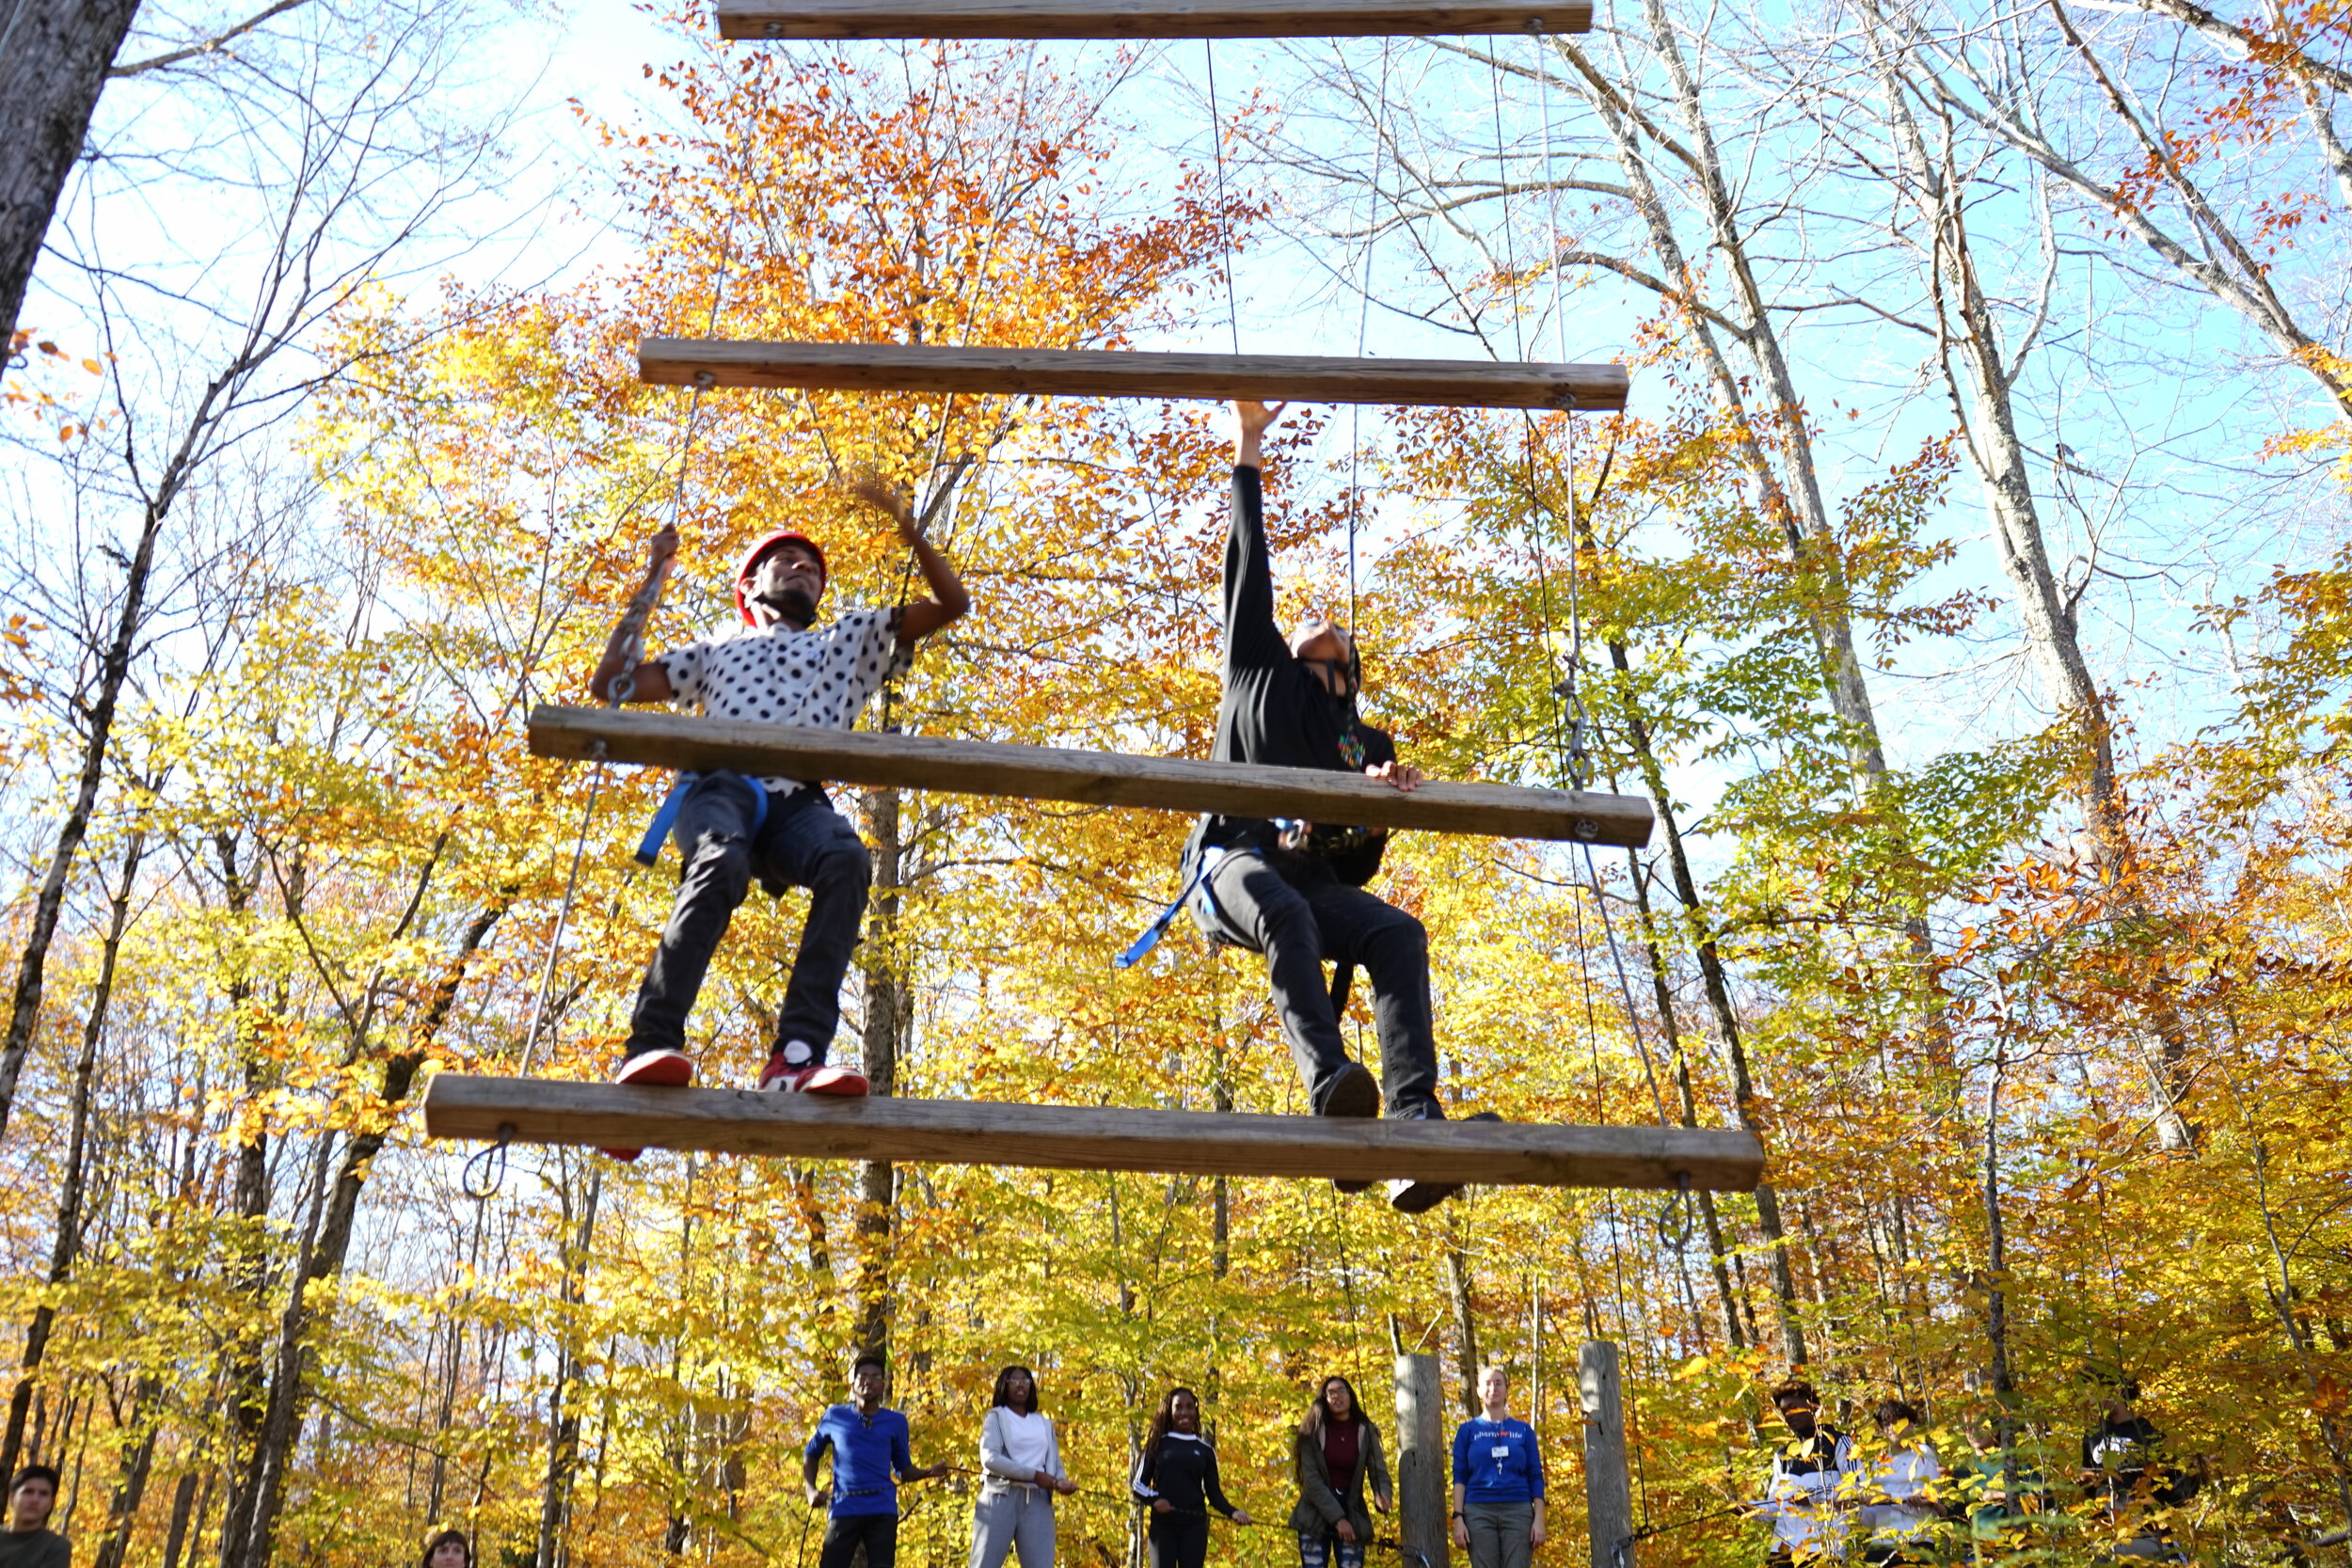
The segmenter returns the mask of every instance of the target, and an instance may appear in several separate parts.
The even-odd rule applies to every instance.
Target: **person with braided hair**
[[[1200,1433],[1199,1399],[1192,1389],[1179,1386],[1168,1390],[1150,1425],[1130,1485],[1135,1500],[1152,1512],[1147,1533],[1151,1568],[1203,1568],[1208,1545],[1210,1509],[1243,1527],[1255,1523],[1249,1514],[1231,1503],[1222,1490],[1216,1449]]]

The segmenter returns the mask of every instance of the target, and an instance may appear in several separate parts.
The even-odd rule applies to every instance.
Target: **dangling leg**
[[[850,824],[817,791],[806,787],[778,800],[761,839],[763,862],[777,880],[810,889],[810,906],[780,1014],[774,1053],[760,1080],[760,1087],[856,1097],[867,1093],[866,1079],[850,1069],[826,1066],[826,1056],[839,1023],[839,993],[858,938],[871,882],[871,857]]]
[[[1392,1119],[1441,1119],[1425,928],[1418,919],[1362,890],[1331,880],[1308,888],[1308,898],[1326,942],[1324,957],[1356,963],[1364,973],[1371,990],[1375,1034],[1381,1049],[1381,1078],[1387,1117]]]
[[[1321,963],[1325,943],[1308,899],[1261,853],[1251,850],[1226,851],[1193,899],[1194,915],[1210,934],[1264,956],[1273,996],[1313,1113],[1324,1116],[1370,1117],[1378,1113],[1378,1089],[1368,1071],[1349,1058],[1327,990]]]
[[[748,891],[752,852],[750,831],[756,806],[750,784],[725,774],[698,779],[683,801],[673,833],[683,862],[675,904],[634,1005],[624,1061],[614,1080],[624,1085],[675,1086],[691,1083],[693,1066],[684,1050],[684,1026],[718,942]],[[615,1159],[633,1162],[641,1150],[616,1148],[603,1150]]]
[[[674,908],[635,1003],[627,1050],[629,1067],[661,1052],[683,1055],[685,1022],[717,944],[749,889],[751,858],[750,828],[755,807],[749,784],[729,775],[698,779],[683,803],[673,833],[683,862]]]
[[[1351,958],[1362,968],[1371,986],[1375,1032],[1382,1049],[1382,1084],[1390,1119],[1445,1119],[1436,1090],[1438,1083],[1425,929],[1418,919],[1359,889],[1334,882],[1312,890],[1313,910],[1330,945],[1330,956],[1344,962]],[[1391,1205],[1405,1213],[1423,1212],[1459,1192],[1457,1185],[1400,1180],[1388,1183]],[[1472,1120],[1495,1120],[1491,1113],[1479,1113]]]

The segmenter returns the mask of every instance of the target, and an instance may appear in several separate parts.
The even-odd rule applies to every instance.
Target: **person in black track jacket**
[[[1386,831],[1214,815],[1203,818],[1186,845],[1184,873],[1193,916],[1213,939],[1263,955],[1280,1022],[1315,1115],[1359,1118],[1385,1113],[1396,1119],[1440,1119],[1426,938],[1422,923],[1363,889],[1380,863]],[[1286,637],[1275,622],[1272,571],[1261,493],[1262,436],[1287,405],[1238,401],[1232,521],[1223,571],[1223,688],[1213,757],[1219,761],[1357,772],[1409,791],[1422,782],[1418,769],[1398,762],[1391,738],[1356,714],[1361,670],[1351,631],[1311,616]],[[1349,1057],[1338,1021],[1349,978],[1359,966],[1369,976],[1382,1081]],[[1391,1181],[1392,1206],[1406,1212],[1423,1212],[1459,1191],[1449,1184]],[[1321,965],[1333,960],[1338,977],[1327,990]]]
[[[1148,1537],[1151,1568],[1204,1568],[1209,1532],[1208,1510],[1212,1507],[1238,1526],[1254,1523],[1247,1512],[1233,1507],[1222,1491],[1215,1449],[1200,1434],[1198,1397],[1188,1387],[1170,1388],[1152,1422],[1130,1487],[1136,1501],[1151,1511]]]

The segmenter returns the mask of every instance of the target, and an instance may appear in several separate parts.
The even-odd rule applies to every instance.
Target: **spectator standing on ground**
[[[1361,1568],[1374,1533],[1366,1497],[1383,1513],[1392,1505],[1390,1480],[1377,1428],[1363,1413],[1350,1383],[1343,1376],[1327,1377],[1294,1437],[1294,1462],[1300,1496],[1289,1522],[1297,1535],[1302,1568]]]
[[[1904,1400],[1891,1398],[1880,1401],[1871,1414],[1882,1445],[1859,1481],[1859,1525],[1864,1532],[1863,1554],[1866,1563],[1888,1566],[1927,1564],[1934,1558],[1939,1522],[1946,1516],[1936,1488],[1944,1474],[1937,1454],[1923,1431],[1920,1411]]]
[[[1509,1375],[1502,1364],[1489,1364],[1481,1373],[1479,1387],[1483,1414],[1458,1426],[1452,1450],[1452,1529],[1455,1544],[1469,1552],[1471,1568],[1529,1568],[1534,1550],[1546,1539],[1545,1478],[1534,1427],[1508,1415]]]
[[[1772,1519],[1774,1533],[1768,1559],[1769,1568],[1793,1568],[1794,1564],[1843,1559],[1848,1529],[1837,1494],[1854,1470],[1850,1440],[1835,1427],[1818,1419],[1819,1398],[1809,1382],[1790,1381],[1772,1390],[1772,1403],[1792,1436],[1776,1447],[1768,1478],[1765,1497],[1752,1508],[1756,1516]]]
[[[1250,1526],[1255,1520],[1229,1501],[1222,1490],[1216,1449],[1200,1433],[1198,1397],[1190,1388],[1179,1386],[1170,1389],[1150,1426],[1130,1487],[1136,1501],[1152,1511],[1147,1536],[1151,1568],[1204,1568],[1209,1536],[1209,1510],[1213,1508],[1236,1525]]]
[[[12,1480],[9,1490],[7,1529],[0,1532],[0,1568],[71,1568],[71,1545],[66,1538],[47,1527],[55,1507],[59,1484],[58,1472],[46,1465],[24,1465]]]
[[[1975,1456],[1953,1477],[1967,1514],[1974,1551],[1979,1558],[2017,1542],[2016,1522],[2033,1517],[2048,1518],[2046,1465],[2037,1445],[2029,1456],[2017,1439],[2029,1435],[2022,1425],[2012,1428],[2012,1442],[2005,1449],[2000,1442],[2000,1422],[1991,1416],[1974,1422],[1967,1433]]]
[[[806,1499],[811,1507],[828,1506],[828,1521],[819,1558],[819,1568],[848,1568],[860,1544],[866,1548],[867,1568],[895,1568],[898,1521],[897,1487],[899,1482],[933,1479],[948,1472],[946,1463],[921,1469],[912,1464],[910,1429],[902,1413],[882,1406],[887,1370],[880,1356],[861,1354],[852,1368],[852,1402],[829,1406],[804,1449],[803,1473]],[[821,1487],[817,1480],[823,1454],[829,1448],[834,1454],[833,1484]]]
[[[996,1378],[991,1409],[984,1415],[979,1443],[981,1480],[975,1501],[971,1568],[1001,1568],[1009,1550],[1017,1552],[1022,1568],[1052,1568],[1057,1549],[1053,1496],[1073,1494],[1078,1489],[1064,1472],[1054,1425],[1040,1410],[1038,1386],[1031,1369],[1016,1365],[1003,1368]]]
[[[2111,1554],[2120,1559],[2184,1560],[2186,1556],[2155,1511],[2179,1507],[2199,1492],[2204,1480],[2202,1460],[2186,1470],[2166,1459],[2166,1434],[2136,1409],[2141,1389],[2135,1378],[2117,1376],[2102,1380],[2106,1388],[2101,1420],[2084,1435],[2081,1445],[2081,1481],[2093,1497],[2103,1502],[2116,1540]]]

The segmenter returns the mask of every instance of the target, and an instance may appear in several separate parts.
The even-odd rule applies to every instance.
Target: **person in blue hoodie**
[[[1483,1414],[1460,1424],[1453,1444],[1453,1533],[1455,1544],[1468,1551],[1472,1568],[1529,1568],[1534,1549],[1546,1540],[1545,1474],[1534,1427],[1508,1415],[1509,1373],[1502,1364],[1489,1364],[1481,1373],[1479,1387]]]

